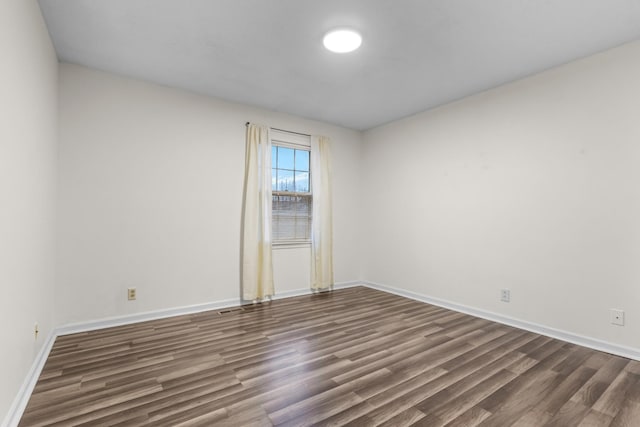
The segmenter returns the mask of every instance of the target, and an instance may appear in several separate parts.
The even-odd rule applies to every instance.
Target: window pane
[[[295,191],[294,184],[294,173],[293,171],[278,169],[277,174],[277,191]]]
[[[309,241],[311,232],[312,199],[311,195],[274,195],[272,201],[272,233],[273,241]],[[311,192],[310,183],[311,179],[310,172],[310,151],[302,149],[296,149],[275,145],[272,150],[272,191],[303,193]]]
[[[272,191],[276,191],[277,189],[277,169],[273,168],[272,169]]]
[[[283,147],[277,147],[278,151],[277,168],[280,169],[287,169],[294,170],[294,149]]]
[[[310,240],[311,213],[312,201],[311,196],[278,196],[274,195],[272,207],[273,219],[273,237],[274,241],[281,240]]]
[[[295,191],[298,192],[309,192],[309,173],[307,172],[300,172],[296,171],[295,174]]]
[[[309,164],[310,152],[303,150],[295,150],[295,171],[304,171],[309,172]]]

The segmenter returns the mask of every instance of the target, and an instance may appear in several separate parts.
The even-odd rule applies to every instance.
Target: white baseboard
[[[12,404],[4,420],[1,425],[3,427],[12,427],[17,426],[29,400],[35,386],[57,336],[54,329],[49,334],[35,358],[31,367]]]
[[[349,281],[347,282],[342,282],[334,284],[333,289],[343,289],[361,286],[366,286],[365,282],[361,281]]]
[[[308,288],[303,288],[299,289],[282,292],[274,295],[272,299],[275,300],[297,296],[308,295],[314,292]],[[348,281],[346,282],[340,282],[334,284],[333,289],[342,289],[359,286],[364,286],[364,283],[360,281]]]
[[[476,308],[429,296],[373,282],[363,281],[363,286],[383,291],[467,314],[543,335],[589,348],[600,351],[640,361],[640,349],[620,345],[589,337],[531,322]]]
[[[182,315],[197,313],[205,311],[236,306],[241,305],[241,300],[239,299],[230,299],[201,304],[165,309],[106,318],[83,322],[62,325],[56,328],[57,336],[65,335],[101,329],[160,319]]]
[[[165,309],[106,318],[83,322],[63,325],[56,328],[56,336],[65,335],[131,324],[141,322],[189,314],[197,313],[242,305],[244,301],[239,298],[235,298],[194,305]],[[310,288],[303,288],[278,293],[272,297],[273,300],[277,300],[291,297],[311,294]],[[353,281],[348,282],[342,282],[334,284],[334,289],[339,289],[357,286],[363,282]]]
[[[56,336],[63,335],[76,334],[80,332],[94,331],[100,329],[108,328],[159,319],[164,319],[168,317],[181,316],[187,314],[200,313],[204,311],[215,310],[242,305],[243,301],[239,298],[228,299],[193,305],[150,311],[141,313],[129,314],[84,322],[67,324],[56,328]],[[308,288],[303,288],[278,293],[272,297],[275,300],[303,295],[309,295],[312,291]],[[334,284],[334,289],[341,289],[361,285],[361,282],[342,282]]]

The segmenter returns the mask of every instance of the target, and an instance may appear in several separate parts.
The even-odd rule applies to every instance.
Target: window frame
[[[313,208],[312,175],[311,170],[311,145],[310,136],[294,132],[290,132],[277,129],[271,129],[271,134],[270,138],[272,147],[282,147],[309,152],[309,192],[276,191],[272,189],[272,208],[273,206],[273,196],[299,196],[310,197],[311,201],[311,211]],[[310,247],[311,243],[312,217],[309,223],[309,239],[285,239],[275,240],[272,232],[272,248],[277,249],[281,249],[301,247]],[[272,170],[277,169],[277,165],[272,157],[271,164]],[[273,209],[272,211],[272,228],[273,226]]]

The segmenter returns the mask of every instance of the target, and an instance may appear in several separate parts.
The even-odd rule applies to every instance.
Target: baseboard
[[[242,305],[243,301],[238,298],[217,301],[201,304],[165,309],[106,318],[84,322],[63,325],[56,328],[57,336],[83,332],[125,325],[147,321],[214,310]],[[302,288],[293,290],[281,292],[273,296],[273,300],[311,294],[310,288]],[[334,289],[339,289],[357,286],[363,282],[353,281],[348,282],[342,282],[334,284]]]
[[[363,281],[361,285],[371,288],[405,297],[467,314],[543,335],[589,348],[600,351],[640,361],[640,349],[620,345],[588,337],[535,323],[468,306],[437,298],[373,282]]]
[[[84,322],[75,323],[59,326],[56,330],[58,336],[90,331],[142,322],[207,311],[236,306],[241,305],[241,300],[239,299],[230,299],[201,304],[165,309],[119,316],[100,319]]]
[[[301,289],[292,290],[278,293],[271,299],[275,300],[297,296],[308,295],[314,292],[308,288],[303,288]],[[360,281],[349,281],[345,282],[334,283],[333,289],[344,289],[352,287],[360,286],[364,286],[364,283]]]
[[[10,408],[4,420],[1,425],[3,427],[12,427],[17,426],[26,407],[35,386],[57,336],[54,330],[50,332],[35,358],[33,363]]]
[[[339,289],[343,289],[361,286],[366,286],[365,282],[361,281],[349,281],[347,282],[342,282],[334,284],[333,288],[334,290]]]

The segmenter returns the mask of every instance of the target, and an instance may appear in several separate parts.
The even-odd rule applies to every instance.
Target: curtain
[[[311,289],[315,291],[327,290],[332,288],[334,283],[333,273],[332,240],[333,231],[332,226],[332,200],[330,154],[330,145],[329,138],[321,136],[311,136],[311,180],[313,200],[312,215],[311,250]]]
[[[247,124],[245,172],[243,217],[242,240],[242,299],[255,301],[270,297],[274,294],[271,240],[271,206],[272,202],[271,179],[271,144],[269,127]]]

